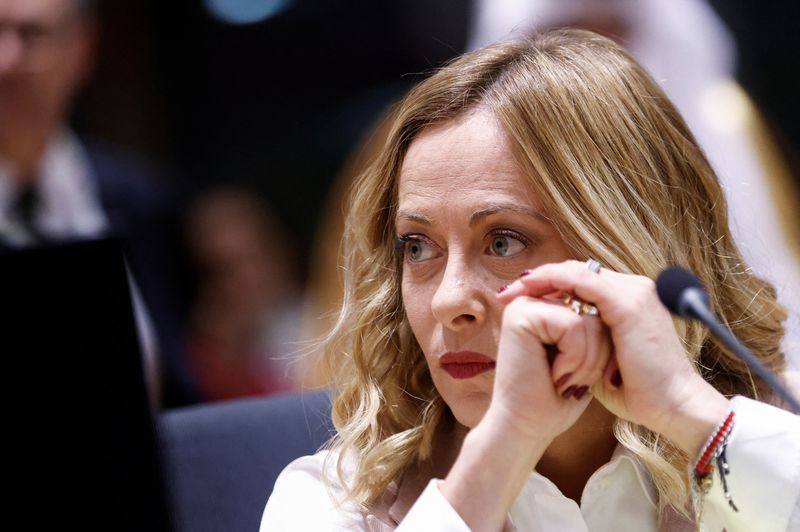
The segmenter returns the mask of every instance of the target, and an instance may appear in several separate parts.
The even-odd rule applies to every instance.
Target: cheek
[[[418,285],[408,285],[403,283],[401,291],[404,309],[411,331],[419,346],[429,368],[436,388],[440,390],[440,385],[437,381],[435,373],[432,368],[436,365],[436,360],[431,358],[433,350],[432,344],[434,333],[435,321],[430,310],[430,300],[426,299],[425,295]]]
[[[401,293],[405,312],[409,323],[414,334],[424,351],[426,347],[424,340],[426,334],[433,325],[433,317],[431,311],[431,299],[424,286],[416,283],[409,283],[404,278],[401,288]]]

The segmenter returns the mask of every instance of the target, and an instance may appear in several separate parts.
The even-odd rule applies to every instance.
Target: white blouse
[[[800,417],[774,407],[741,397],[731,400],[737,419],[726,450],[731,473],[726,477],[730,493],[739,510],[735,513],[726,502],[716,471],[711,490],[704,498],[700,531],[800,531]],[[507,529],[521,531],[589,531],[598,532],[623,530],[658,531],[656,492],[644,467],[625,449],[618,447],[611,460],[596,471],[587,482],[579,504],[563,495],[553,483],[535,471],[528,478],[509,513]],[[366,516],[350,502],[338,503],[344,494],[335,472],[336,456],[330,456],[329,450],[294,460],[278,477],[262,518],[260,532],[300,530],[331,531],[380,531],[392,529],[370,515]],[[470,530],[438,489],[438,479],[432,479],[397,527],[398,531],[425,530],[465,532]],[[323,473],[330,482],[323,482]]]

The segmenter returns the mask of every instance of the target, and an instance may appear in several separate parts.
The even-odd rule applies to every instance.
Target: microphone
[[[800,404],[778,380],[774,374],[768,369],[734,336],[732,332],[719,321],[709,307],[707,293],[698,278],[688,271],[678,267],[670,267],[663,270],[659,275],[656,281],[656,287],[659,298],[668,310],[675,315],[687,319],[694,319],[704,323],[715,336],[773,389],[790,407],[794,413],[800,413]]]

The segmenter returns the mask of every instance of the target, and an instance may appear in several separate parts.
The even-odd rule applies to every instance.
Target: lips
[[[452,377],[456,379],[468,379],[491,370],[495,369],[495,361],[492,359],[482,354],[469,351],[463,351],[459,352],[448,352],[442,356],[439,362],[441,367]]]

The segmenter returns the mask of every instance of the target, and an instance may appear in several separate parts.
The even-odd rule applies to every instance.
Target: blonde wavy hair
[[[352,186],[343,242],[345,296],[339,319],[325,346],[334,385],[333,419],[338,433],[330,443],[346,496],[367,511],[393,480],[414,463],[430,457],[436,428],[451,415],[433,384],[425,360],[406,319],[400,293],[401,263],[394,249],[398,177],[407,148],[425,127],[453,119],[479,105],[491,111],[505,130],[517,160],[558,233],[577,258],[593,257],[612,270],[654,277],[667,265],[681,265],[696,273],[707,288],[713,309],[769,368],[781,372],[785,362],[779,346],[786,312],[776,301],[774,288],[750,273],[730,235],[723,193],[712,169],[677,111],[654,81],[621,47],[608,39],[586,31],[556,30],[523,40],[495,44],[460,57],[415,87],[393,112],[392,125],[382,152]],[[671,506],[686,514],[689,491],[685,472],[688,459],[663,438],[641,426],[618,419],[614,433],[621,444],[637,455],[651,474],[659,494],[660,508]],[[698,372],[724,394],[766,398],[767,386],[697,324],[676,321],[676,327]],[[356,469],[346,472],[345,458],[354,462]]]

